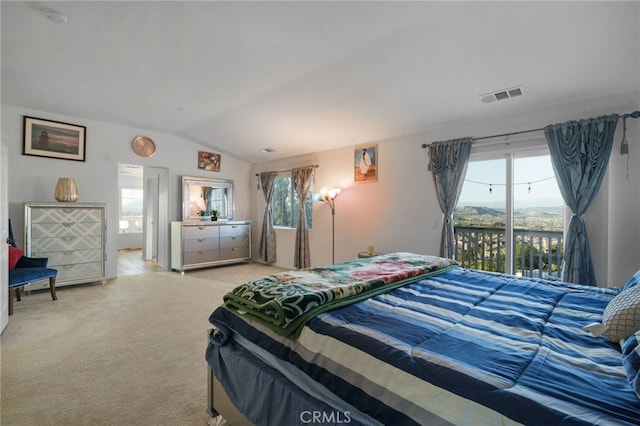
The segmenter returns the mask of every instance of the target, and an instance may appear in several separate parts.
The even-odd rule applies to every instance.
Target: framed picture
[[[219,154],[202,151],[198,151],[198,168],[204,170],[218,172],[220,171],[221,155]]]
[[[377,182],[377,169],[378,161],[377,144],[372,145],[363,145],[355,148],[354,153],[354,181],[357,183],[372,182]]]
[[[59,122],[24,116],[23,127],[24,134],[23,149],[23,154],[37,156],[71,160],[80,161],[85,161],[86,127],[72,124]]]

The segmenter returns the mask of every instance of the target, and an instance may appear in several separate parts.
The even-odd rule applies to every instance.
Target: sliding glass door
[[[454,221],[457,244],[456,259],[465,267],[520,275],[550,278],[559,277],[562,255],[564,205],[558,189],[549,155],[527,155],[503,154],[498,158],[470,161],[461,195],[454,213]]]

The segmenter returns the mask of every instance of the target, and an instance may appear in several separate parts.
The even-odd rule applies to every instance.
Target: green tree
[[[291,186],[291,178],[276,178],[274,185],[272,197],[272,212],[273,224],[276,226],[281,226],[292,227],[292,223],[291,206],[292,204],[290,199],[292,187]]]

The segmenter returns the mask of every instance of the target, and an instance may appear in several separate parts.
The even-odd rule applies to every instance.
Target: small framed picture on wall
[[[354,181],[357,183],[372,182],[376,182],[378,178],[377,170],[378,162],[377,144],[371,145],[362,145],[355,148],[354,153]]]
[[[80,161],[85,161],[86,127],[72,124],[24,116],[23,127],[24,134],[23,147],[23,154],[28,155],[61,159]]]
[[[221,155],[216,153],[212,153],[203,151],[198,151],[198,168],[204,170],[209,171],[220,172]]]

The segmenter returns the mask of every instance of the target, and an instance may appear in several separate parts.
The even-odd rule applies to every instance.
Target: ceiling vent
[[[480,100],[485,103],[488,103],[520,96],[524,94],[524,88],[521,86],[517,87],[511,88],[489,93],[479,95]]]

